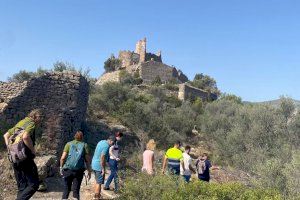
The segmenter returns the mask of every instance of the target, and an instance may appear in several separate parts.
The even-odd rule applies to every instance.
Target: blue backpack
[[[71,142],[70,145],[70,147],[68,155],[67,160],[63,168],[73,170],[80,170],[85,168],[84,157],[84,149],[85,143],[81,142],[75,143]]]

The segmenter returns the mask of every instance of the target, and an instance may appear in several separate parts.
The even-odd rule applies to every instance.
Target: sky
[[[147,38],[147,50],[154,53],[161,49],[164,63],[175,66],[180,69],[191,79],[198,73],[203,73],[211,76],[216,79],[218,86],[222,92],[238,95],[245,101],[263,101],[277,99],[281,95],[286,95],[295,99],[300,99],[300,93],[297,89],[300,85],[300,0],[212,0],[112,0],[108,1],[96,0],[0,0],[0,81],[6,81],[8,77],[21,70],[34,71],[39,67],[50,68],[57,61],[64,61],[69,62],[79,68],[90,69],[91,77],[98,77],[104,72],[102,63],[113,53],[118,56],[119,50],[134,50],[136,41],[145,37]]]

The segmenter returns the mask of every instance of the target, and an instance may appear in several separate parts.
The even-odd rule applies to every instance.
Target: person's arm
[[[68,153],[67,152],[63,152],[61,157],[60,160],[60,168],[62,168],[64,166],[67,156]]]
[[[184,160],[180,160],[180,164],[181,164],[183,170],[186,171],[185,167]]]
[[[166,168],[167,160],[168,160],[167,156],[165,156],[163,161],[162,172],[164,175]]]
[[[91,166],[91,159],[90,152],[89,148],[87,144],[85,144],[85,160],[86,166],[88,171],[91,172],[92,171]]]
[[[3,137],[4,137],[4,140],[7,147],[8,145],[10,134],[9,132],[6,132]]]
[[[105,174],[105,170],[106,162],[105,154],[101,154],[100,161],[101,159],[101,164],[100,162],[102,169],[102,171],[101,172],[103,176]]]
[[[152,170],[154,171],[154,166],[155,168],[154,163],[154,154],[153,152],[151,159]]]
[[[196,173],[196,171],[192,166],[190,162],[189,167],[189,169],[194,173]]]
[[[34,154],[35,156],[35,152],[36,153],[34,148],[32,138],[31,140],[30,134],[26,131],[25,130],[22,137],[25,144],[31,151],[33,155]]]
[[[59,171],[61,176],[63,176],[63,167],[65,163],[67,156],[68,153],[64,151],[60,159],[60,171]]]

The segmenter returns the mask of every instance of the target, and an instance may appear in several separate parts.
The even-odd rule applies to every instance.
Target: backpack
[[[85,143],[81,142],[76,143],[72,142],[70,144],[70,147],[66,163],[65,162],[64,168],[72,170],[80,170],[85,168],[84,157],[84,149]]]
[[[199,159],[196,164],[196,167],[198,174],[203,174],[206,169],[206,167],[205,160],[203,160]]]
[[[18,127],[15,129],[13,134],[9,137],[7,149],[8,149],[8,157],[9,161],[13,163],[17,163],[21,162],[25,160],[29,157],[27,148],[28,148],[25,144],[23,140],[23,135],[25,131],[25,128],[32,122],[26,122],[22,127]]]

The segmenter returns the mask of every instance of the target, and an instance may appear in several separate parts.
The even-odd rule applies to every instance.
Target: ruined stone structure
[[[203,99],[203,100],[212,99],[212,100],[217,99],[217,96],[209,93],[203,90],[185,84],[188,80],[187,76],[180,70],[178,70],[174,67],[163,63],[161,54],[160,50],[157,54],[149,53],[147,51],[147,44],[146,37],[136,43],[135,51],[120,51],[118,59],[122,60],[121,61],[121,66],[118,70],[111,72],[104,73],[99,79],[96,84],[101,85],[107,82],[120,82],[120,74],[121,70],[125,70],[132,75],[138,73],[144,84],[151,84],[158,76],[161,80],[163,84],[171,80],[176,80],[180,85],[180,89],[178,93],[180,99],[185,100],[191,97],[199,97]]]
[[[86,79],[78,73],[72,72],[52,72],[33,79],[27,82],[19,83],[8,83],[0,82],[0,132],[3,134],[18,121],[26,116],[32,109],[39,108],[44,111],[44,118],[40,128],[36,135],[36,141],[45,154],[51,154],[56,155],[61,152],[65,143],[73,138],[74,132],[81,127],[82,123],[85,119],[86,109],[87,109],[89,85]]]
[[[101,85],[102,84],[109,81],[118,81],[120,77],[116,74],[121,70],[125,70],[132,74],[138,72],[144,83],[151,83],[155,78],[159,76],[162,82],[167,82],[172,79],[177,79],[181,83],[187,82],[188,78],[179,70],[178,71],[175,67],[164,64],[162,61],[161,50],[156,54],[151,53],[147,52],[146,45],[146,38],[139,40],[136,44],[135,52],[131,51],[120,51],[118,57],[121,61],[121,68],[114,72],[109,72],[102,75],[98,81],[97,84]]]
[[[178,98],[183,101],[189,99],[197,98],[198,97],[204,100],[216,100],[218,98],[216,94],[210,93],[204,90],[202,90],[198,88],[191,86],[185,83],[183,84],[179,84]]]

